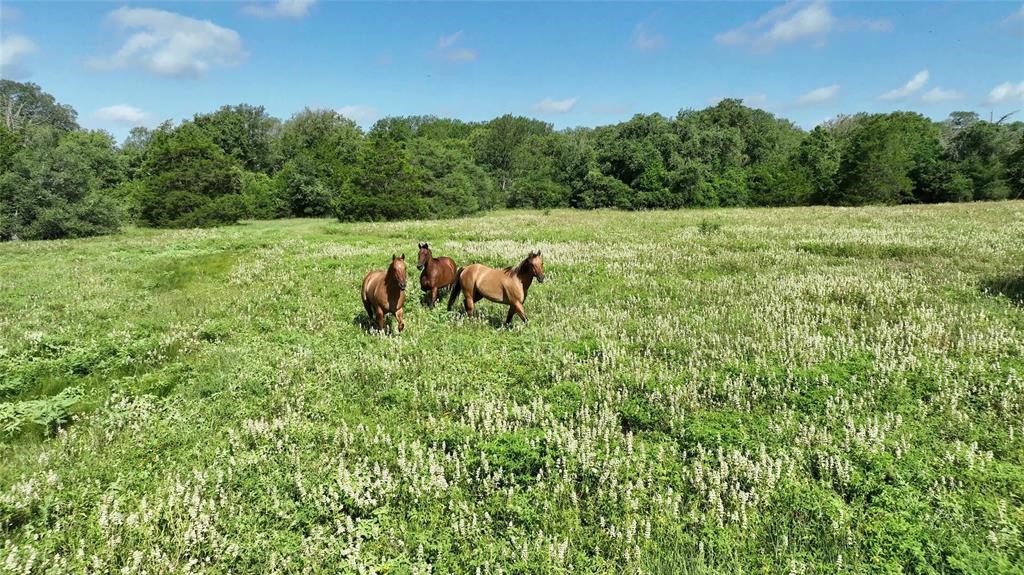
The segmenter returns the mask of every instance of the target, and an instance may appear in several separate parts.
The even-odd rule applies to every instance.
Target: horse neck
[[[524,291],[524,295],[531,285],[534,277],[531,271],[527,269],[521,269],[521,267],[517,271],[516,276],[522,284]]]
[[[432,253],[428,253],[428,258],[427,256],[424,271],[429,271],[435,264],[436,266],[437,258],[432,257]]]
[[[385,285],[389,287],[397,287],[398,283],[397,275],[393,267],[388,267],[385,272]]]

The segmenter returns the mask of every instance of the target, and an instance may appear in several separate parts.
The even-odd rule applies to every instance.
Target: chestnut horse
[[[434,258],[427,242],[418,245],[419,253],[416,267],[422,271],[420,278],[420,285],[422,290],[429,293],[429,307],[433,308],[438,298],[438,291],[455,283],[457,266],[451,258],[447,257]]]
[[[522,307],[534,277],[542,284],[545,279],[541,252],[531,252],[519,265],[498,270],[481,264],[473,264],[459,270],[457,274],[457,279],[448,303],[448,310],[452,309],[460,292],[465,292],[465,307],[467,315],[473,314],[475,301],[484,298],[494,302],[506,304],[510,306],[506,320],[506,326],[512,322],[514,315],[518,315],[525,323],[529,322]]]
[[[403,310],[407,278],[405,260],[405,253],[400,257],[393,255],[391,263],[387,270],[377,270],[369,272],[365,277],[362,284],[361,293],[364,306],[371,322],[375,322],[376,330],[384,331],[386,314],[390,313],[395,315],[400,333],[404,328],[404,314]]]

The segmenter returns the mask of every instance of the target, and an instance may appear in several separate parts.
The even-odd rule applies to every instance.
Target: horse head
[[[418,270],[423,270],[432,257],[432,253],[429,247],[428,243],[423,243],[418,245],[419,248],[419,252],[416,266]]]
[[[527,269],[532,276],[537,278],[540,283],[544,283],[545,277],[543,265],[543,260],[540,249],[536,252],[531,252],[524,263],[526,264],[525,269]]]
[[[392,261],[388,269],[388,274],[397,282],[399,289],[403,291],[406,289],[407,275],[405,260],[405,253],[400,256],[393,255]]]

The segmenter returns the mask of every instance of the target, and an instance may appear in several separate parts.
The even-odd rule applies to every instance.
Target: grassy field
[[[818,208],[661,212],[506,212],[456,221],[346,224],[325,220],[258,222],[212,230],[132,231],[104,239],[0,244],[0,571],[15,573],[351,572],[410,573],[1024,573],[1024,201],[982,204],[852,209]],[[395,252],[414,259],[418,240],[463,263],[515,264],[531,249],[543,249],[548,282],[534,285],[525,306],[531,324],[502,329],[506,308],[484,302],[473,319],[409,301],[402,335],[368,335],[357,288],[366,270],[384,267]],[[418,297],[417,271],[410,265],[410,289]]]

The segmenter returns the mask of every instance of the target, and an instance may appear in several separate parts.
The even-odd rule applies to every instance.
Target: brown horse
[[[534,277],[542,284],[545,279],[541,252],[531,252],[519,265],[498,270],[481,264],[473,264],[459,270],[456,282],[449,300],[448,309],[452,309],[460,292],[465,292],[465,308],[468,315],[473,313],[475,301],[484,298],[494,302],[506,304],[510,306],[505,325],[512,323],[514,315],[518,315],[524,322],[529,322],[522,307]]]
[[[404,328],[404,306],[407,277],[404,253],[401,257],[393,256],[391,263],[387,270],[377,270],[369,272],[365,277],[362,284],[361,293],[364,306],[371,322],[375,322],[376,329],[382,332],[385,326],[385,317],[388,312],[395,315],[400,333]]]
[[[457,266],[451,258],[447,257],[434,258],[427,242],[418,245],[419,253],[416,267],[422,271],[420,278],[420,285],[422,290],[429,293],[429,307],[433,308],[438,298],[438,291],[455,283]]]

